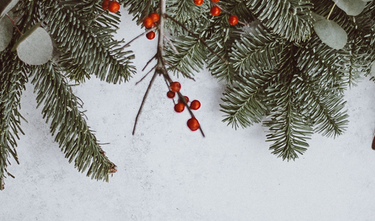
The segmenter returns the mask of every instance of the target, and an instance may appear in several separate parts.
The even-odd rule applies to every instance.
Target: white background
[[[21,124],[27,136],[21,136],[18,149],[20,165],[14,163],[7,169],[17,177],[6,179],[5,190],[0,192],[0,218],[5,221],[34,220],[59,221],[100,220],[119,221],[128,220],[197,221],[286,220],[290,221],[375,220],[375,153],[371,148],[375,125],[375,105],[374,98],[375,84],[365,79],[356,87],[348,90],[346,98],[350,122],[346,134],[335,139],[314,135],[310,141],[310,147],[303,156],[293,162],[283,161],[271,154],[265,141],[267,131],[259,125],[244,129],[235,130],[221,122],[223,115],[219,107],[224,86],[205,71],[196,74],[196,82],[186,79],[180,79],[183,94],[201,101],[203,107],[195,113],[207,137],[203,139],[199,132],[190,132],[186,125],[189,115],[187,111],[179,114],[174,112],[172,102],[166,97],[167,87],[160,76],[156,79],[140,118],[136,134],[131,135],[135,117],[151,75],[135,87],[135,83],[146,73],[139,71],[129,83],[113,85],[93,79],[73,89],[84,102],[89,124],[101,142],[110,144],[103,146],[107,156],[118,166],[118,172],[111,178],[109,183],[95,181],[76,171],[73,164],[69,164],[49,133],[49,127],[42,118],[41,109],[37,109],[32,84],[27,84],[27,89],[23,94],[21,112],[29,122]],[[156,51],[156,39],[152,41],[142,37],[131,46],[136,55],[135,64],[140,71]],[[118,37],[128,41],[142,31],[123,10],[122,25]]]

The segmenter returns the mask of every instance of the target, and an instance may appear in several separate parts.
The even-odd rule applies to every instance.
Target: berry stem
[[[142,33],[137,36],[130,41],[121,48],[123,49],[133,42],[134,41],[139,38],[143,36],[144,35],[145,35],[150,32],[155,30],[158,28],[154,27],[156,28],[149,29]]]
[[[146,64],[142,70],[143,72],[149,64],[150,64],[153,59],[155,59],[156,55],[156,53]]]
[[[152,69],[145,74],[145,76],[143,76],[138,82],[137,81],[135,85],[139,84],[139,83],[145,79],[148,75],[150,73],[154,70],[155,70],[156,66],[156,64]]]
[[[5,13],[5,14],[11,22],[13,25],[17,30],[20,34],[20,35],[24,35],[23,34],[16,25],[13,19],[11,19],[11,17],[7,14],[9,13]]]

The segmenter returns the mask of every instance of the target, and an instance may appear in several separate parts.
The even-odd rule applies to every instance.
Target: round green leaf
[[[17,48],[17,53],[19,58],[26,63],[32,65],[39,65],[43,64],[47,62],[51,59],[53,50],[53,46],[51,38],[47,32],[43,28],[39,27],[29,36],[25,40],[21,42]]]
[[[362,0],[334,0],[334,1],[339,8],[346,12],[346,14],[354,16],[359,15],[364,9],[366,5],[366,2]]]
[[[13,30],[13,25],[10,20],[6,17],[2,17],[4,18],[0,18],[0,51],[4,50],[9,44],[12,38]]]
[[[322,41],[322,42],[335,49],[341,49],[346,45],[348,36],[347,35],[346,31],[336,23],[333,21],[325,19],[317,21],[314,25],[314,29],[317,34]]]
[[[4,16],[7,13],[17,4],[19,0],[0,0],[0,18]]]

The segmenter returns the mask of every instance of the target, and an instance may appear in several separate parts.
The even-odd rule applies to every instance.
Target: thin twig
[[[135,133],[137,123],[144,104],[149,92],[153,82],[154,81],[156,76],[157,76],[157,72],[155,69],[155,71],[152,78],[144,95],[141,105],[137,114],[136,117],[133,129],[132,135],[136,134]]]
[[[6,15],[13,25],[22,36],[23,34],[18,28],[14,22],[13,18],[12,20],[11,17],[7,14],[9,13],[4,14]]]
[[[329,16],[330,17],[332,13],[334,8],[335,8],[336,4],[335,2],[329,13],[327,17],[327,20],[329,20]]]
[[[163,37],[168,41],[168,42],[172,48],[175,53],[178,54],[179,54],[179,52],[175,46],[174,45],[172,41],[166,36]]]
[[[149,29],[142,33],[137,36],[130,41],[121,48],[123,49],[129,45],[130,44],[137,39],[150,32],[156,30],[156,26],[155,28]]]
[[[180,72],[186,77],[194,81],[195,81],[195,79],[191,77],[186,73],[181,70],[180,69],[169,62],[165,60],[164,61],[164,62],[171,66],[173,68],[174,68]]]
[[[181,23],[172,17],[167,14],[165,14],[166,17],[171,19],[174,22],[179,25],[184,29],[190,33],[191,34],[206,46],[209,51],[218,57],[224,62],[226,63],[224,64],[229,64],[229,62],[224,58],[215,52],[209,47],[205,41],[201,39],[198,35],[194,33]]]
[[[156,53],[146,64],[142,70],[143,72],[146,68],[156,56]]]
[[[145,79],[143,78],[147,78],[145,77],[149,75],[148,74],[152,72],[156,67],[156,65],[147,73],[146,73],[144,77],[142,77],[138,82],[137,81],[135,85],[136,85],[142,81]]]

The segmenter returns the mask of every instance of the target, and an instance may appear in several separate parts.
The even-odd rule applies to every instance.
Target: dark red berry
[[[212,16],[216,16],[220,15],[221,11],[220,7],[216,5],[212,7],[210,11],[210,12]]]
[[[193,100],[190,105],[190,108],[193,110],[198,110],[200,108],[201,104],[198,100]]]
[[[149,40],[151,40],[155,38],[155,32],[151,31],[147,33],[146,36]]]
[[[146,17],[143,21],[143,26],[144,24],[145,28],[151,28],[155,26],[154,22],[153,22],[152,18],[148,17]]]
[[[156,13],[151,13],[149,16],[155,24],[156,23],[159,21],[159,15]]]
[[[232,25],[236,25],[237,24],[239,20],[237,16],[235,15],[231,15],[228,20],[229,24]]]
[[[194,0],[194,4],[200,6],[198,5],[202,5],[203,4],[203,0]]]
[[[211,0],[211,2],[215,3],[219,2],[219,0]]]
[[[186,106],[182,103],[178,103],[174,106],[174,110],[179,113],[182,112],[183,112],[183,111],[185,107]]]
[[[173,98],[175,97],[175,92],[171,91],[168,91],[167,93],[167,97],[172,99]]]
[[[189,98],[186,96],[184,96],[186,103],[190,102],[189,101]],[[179,99],[179,102],[182,103],[181,99]]]
[[[103,10],[107,10],[109,7],[109,5],[111,1],[109,0],[104,0],[102,4],[102,6]]]
[[[191,118],[187,121],[187,126],[188,126],[190,130],[195,131],[199,129],[199,123],[197,119],[193,117]]]
[[[118,12],[120,8],[120,4],[119,3],[115,1],[111,1],[109,4],[109,6],[108,10],[113,13],[114,13]]]
[[[170,85],[170,87],[171,91],[175,92],[179,92],[181,88],[181,84],[178,82],[172,82]]]

